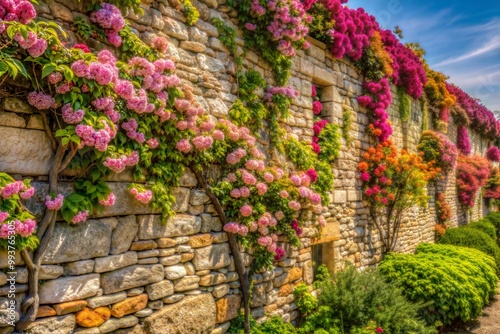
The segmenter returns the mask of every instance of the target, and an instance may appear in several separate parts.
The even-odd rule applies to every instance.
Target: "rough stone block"
[[[233,319],[237,317],[240,306],[241,300],[241,295],[231,295],[220,299],[216,302],[216,323],[222,323]]]
[[[162,265],[157,264],[155,265],[143,265],[141,266],[137,265],[121,269],[101,275],[101,287],[106,295],[116,292],[125,290],[136,287],[154,283],[161,281],[164,277],[164,270]]]
[[[66,315],[62,316],[52,317],[46,318],[35,321],[27,327],[26,332],[30,334],[68,334],[72,333],[75,326],[75,315]]]
[[[39,175],[47,175],[49,171],[54,155],[50,142],[44,131],[30,130],[25,129],[0,126],[0,154],[0,170],[7,173],[38,176]]]
[[[195,255],[193,261],[196,270],[215,269],[222,268],[230,264],[229,248],[229,244],[215,244],[207,247],[201,248],[195,250]]]
[[[169,219],[166,223],[162,222],[161,217],[156,215],[148,216],[138,216],[139,231],[138,233],[139,239],[155,239],[167,237],[173,237],[197,234],[201,229],[201,221],[192,216],[179,214]]]
[[[164,307],[160,310],[144,320],[144,329],[147,334],[174,333],[209,333],[215,328],[216,313],[216,309],[214,300],[211,294],[200,294],[195,296],[188,296],[178,303]]]
[[[119,254],[125,252],[130,248],[131,244],[134,239],[138,231],[138,227],[135,215],[131,215],[126,217],[120,218],[118,220],[118,224],[114,230],[112,234],[111,241],[110,254]]]
[[[54,229],[53,235],[49,242],[43,261],[46,264],[56,264],[81,260],[104,256],[108,255],[110,249],[112,226],[104,221],[98,220],[89,220],[77,225],[70,225],[66,223],[57,223]]]
[[[39,290],[40,304],[53,304],[82,299],[91,297],[97,294],[99,287],[99,274],[90,274],[86,275],[73,277],[64,277],[48,281],[41,285]]]

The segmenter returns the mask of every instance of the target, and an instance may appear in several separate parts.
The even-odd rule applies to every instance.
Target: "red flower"
[[[316,154],[319,154],[321,150],[320,146],[316,143],[312,142],[314,143],[311,143],[312,149]]]
[[[384,331],[381,327],[377,327],[376,330],[377,333],[384,333]]]
[[[92,51],[84,44],[75,44],[73,47],[73,48],[78,49],[80,49],[86,53],[90,53]]]

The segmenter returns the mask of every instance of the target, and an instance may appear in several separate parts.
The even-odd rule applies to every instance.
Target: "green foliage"
[[[289,323],[285,323],[283,319],[278,316],[274,316],[259,324],[250,316],[250,326],[252,334],[274,334],[278,333],[283,334],[298,334],[297,330],[294,326]],[[244,334],[243,315],[239,314],[238,317],[231,321],[231,326],[228,333],[233,334]]]
[[[153,48],[146,44],[134,33],[133,33],[127,24],[119,33],[122,38],[123,43],[121,48],[122,52],[122,60],[126,61],[127,60],[134,57],[139,56],[146,58],[150,61],[152,61],[158,58],[158,53]]]
[[[180,0],[183,6],[183,11],[186,18],[186,21],[188,25],[194,25],[197,21],[199,17],[199,12],[196,8],[192,3],[191,0]]]
[[[233,28],[225,24],[224,21],[216,17],[212,17],[211,22],[217,29],[219,34],[219,39],[226,47],[230,51],[231,55],[236,56],[237,47],[236,36],[237,38],[236,32]],[[240,57],[239,64],[237,65],[241,65],[242,60]]]
[[[420,313],[430,325],[439,326],[452,323],[457,320],[466,321],[480,316],[482,308],[490,299],[494,295],[497,278],[495,274],[495,267],[492,258],[479,251],[450,245],[439,245],[423,244],[418,246],[416,254],[388,254],[379,267],[379,271],[390,281],[400,285],[405,296],[410,300],[417,303],[426,303]]]
[[[493,257],[494,258],[498,268],[500,268],[500,249],[496,242],[489,235],[482,231],[474,228],[458,227],[460,228],[449,228],[446,232],[438,241],[439,244],[448,244],[472,248],[479,250]],[[500,273],[500,269],[496,269],[498,273]]]
[[[340,153],[341,145],[341,135],[339,130],[339,126],[335,124],[329,123],[323,129],[319,135],[319,143],[321,150],[318,156],[320,161],[326,161],[332,164],[334,160],[339,157]]]
[[[346,143],[349,147],[352,142],[352,137],[350,133],[351,126],[353,113],[352,112],[347,106],[343,106],[342,123],[341,130],[342,136],[346,142]]]
[[[405,122],[410,120],[411,112],[411,98],[406,92],[404,87],[402,86],[398,86],[397,90],[399,101],[399,111],[401,120]]]
[[[297,294],[298,306],[304,317],[300,332],[305,334],[312,333],[317,333],[317,330],[322,329],[329,333],[368,333],[366,327],[375,324],[387,333],[435,333],[434,329],[426,326],[417,316],[422,304],[418,303],[414,304],[409,302],[403,297],[401,289],[391,284],[385,282],[384,277],[375,270],[367,270],[359,273],[352,265],[345,270],[338,273],[331,279],[325,279],[315,284],[319,291],[316,302],[305,288],[298,288]]]
[[[483,218],[485,219],[492,223],[495,227],[497,234],[496,238],[498,243],[499,240],[500,242],[500,212],[491,212],[486,216]]]
[[[76,16],[74,20],[73,25],[75,26],[77,35],[79,35],[82,39],[87,40],[91,38],[98,38],[101,40],[106,40],[106,35],[103,29],[94,24],[90,23],[82,16]]]
[[[489,236],[494,240],[498,239],[497,238],[497,230],[495,227],[489,220],[485,219],[480,219],[482,220],[472,222],[469,224],[464,226],[464,227],[477,229],[485,233]]]
[[[314,38],[328,45],[331,45],[333,41],[333,37],[328,33],[335,27],[335,22],[332,18],[332,15],[328,9],[320,2],[317,2],[313,4],[308,12],[312,15],[312,21],[308,24],[309,30],[309,35]]]

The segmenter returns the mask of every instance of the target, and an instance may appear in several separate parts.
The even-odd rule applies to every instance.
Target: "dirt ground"
[[[474,321],[470,321],[458,327],[445,332],[445,334],[500,334],[500,294],[497,294],[492,303],[488,306],[483,309],[483,316]],[[500,285],[498,290],[500,292]]]

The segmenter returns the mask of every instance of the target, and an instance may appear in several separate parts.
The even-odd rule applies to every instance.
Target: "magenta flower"
[[[62,207],[63,203],[64,197],[62,194],[58,194],[54,199],[50,196],[46,196],[46,199],[45,204],[49,210],[58,210]]]
[[[80,223],[86,221],[89,213],[89,211],[87,210],[83,211],[81,211],[76,214],[72,219],[71,222],[75,224]]]
[[[243,217],[247,217],[251,215],[253,211],[252,206],[248,205],[245,205],[240,208],[240,212]]]

